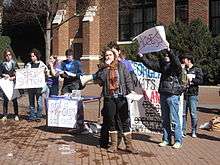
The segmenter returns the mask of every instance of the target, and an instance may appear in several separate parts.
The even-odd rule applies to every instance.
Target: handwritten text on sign
[[[61,127],[70,128],[74,128],[76,124],[77,106],[78,103],[77,100],[74,100],[62,98],[49,98],[48,101],[48,126],[55,127]]]
[[[40,88],[44,86],[45,84],[45,77],[44,68],[28,68],[30,69],[24,68],[26,69],[20,69],[16,70],[16,83],[15,88],[17,89],[34,88]]]
[[[137,77],[137,82],[134,82],[135,86],[135,90],[137,90],[141,89],[142,92],[144,96],[144,98],[138,101],[134,101],[128,100],[128,104],[130,111],[131,126],[132,130],[141,132],[156,131],[156,132],[161,131],[162,127],[161,122],[160,96],[158,90],[160,79],[161,74],[157,72],[151,70],[145,67],[142,63],[136,62],[132,62],[132,67]]]
[[[136,39],[138,41],[139,45],[139,53],[143,54],[152,52],[156,52],[161,50],[169,48],[169,44],[166,39],[166,36],[165,31],[163,26],[158,26],[154,27],[145,31],[139,35],[134,38],[134,40]]]

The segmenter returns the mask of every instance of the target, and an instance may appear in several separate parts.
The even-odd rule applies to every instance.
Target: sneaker
[[[19,121],[19,117],[16,115],[14,119],[15,121]]]
[[[1,119],[3,122],[7,121],[7,117],[5,116]]]
[[[177,142],[172,146],[174,149],[178,149],[182,147],[182,144],[178,142]]]
[[[197,138],[197,137],[196,133],[192,133],[192,138]]]
[[[184,139],[186,137],[186,133],[183,133],[182,136]]]
[[[164,141],[160,143],[159,144],[160,147],[164,147],[168,145],[169,145],[169,143],[165,141]]]

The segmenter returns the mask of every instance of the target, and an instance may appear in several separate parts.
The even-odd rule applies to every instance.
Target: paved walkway
[[[98,144],[98,135],[94,134],[82,135],[72,135],[70,129],[47,128],[45,120],[38,122],[28,122],[25,120],[27,105],[27,97],[22,97],[19,101],[19,109],[22,120],[16,123],[12,118],[5,123],[0,122],[0,164],[4,165],[11,164],[22,164],[45,165],[49,164],[54,165],[59,164],[64,165],[68,164],[75,165],[85,165],[89,164],[94,165],[99,165],[103,164],[110,165],[125,165],[164,164],[169,165],[176,164],[180,165],[193,164],[204,165],[208,164],[213,165],[218,165],[220,161],[220,132],[211,132],[203,130],[198,130],[198,138],[191,138],[189,133],[184,140],[183,148],[175,150],[170,147],[161,148],[157,146],[161,139],[161,135],[157,134],[134,134],[133,138],[135,147],[142,152],[138,155],[129,154],[124,152],[120,152],[116,154],[107,153],[105,149],[100,149],[95,146]],[[98,116],[97,110],[98,108],[98,103],[95,102],[86,104],[85,117],[87,121],[98,121]],[[219,113],[219,109],[213,109],[209,110],[202,108],[199,112],[199,125],[211,119],[210,118]],[[100,90],[92,85],[87,87],[84,91],[85,94],[95,95],[99,95]],[[0,106],[0,112],[2,112],[2,106]],[[10,102],[10,107],[13,105]],[[10,108],[10,113],[13,110]]]

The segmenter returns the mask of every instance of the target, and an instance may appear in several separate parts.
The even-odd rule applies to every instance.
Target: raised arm
[[[153,61],[148,58],[147,55],[143,55],[142,57],[140,56],[144,65],[148,68],[157,72],[160,72],[160,64],[158,60],[157,61]]]
[[[175,55],[173,51],[174,50],[167,50],[168,55],[170,59],[171,63],[176,69],[176,71],[180,74],[182,71],[182,69],[180,61],[178,57],[178,56]]]

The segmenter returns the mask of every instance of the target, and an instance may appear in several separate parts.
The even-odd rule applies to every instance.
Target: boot
[[[123,149],[118,146],[120,146],[122,142],[123,134],[122,133],[118,133],[118,138],[117,145],[117,149]]]
[[[104,125],[102,125],[100,135],[100,139],[99,144],[101,148],[108,148],[109,142],[109,133],[108,128]]]
[[[118,142],[117,131],[109,131],[109,135],[111,140],[111,144],[107,151],[112,153],[117,152],[117,144],[118,144],[117,140]]]
[[[124,140],[126,148],[126,151],[134,154],[138,154],[139,152],[136,150],[134,148],[132,144],[132,137],[131,132],[128,132],[123,134],[124,136]]]

